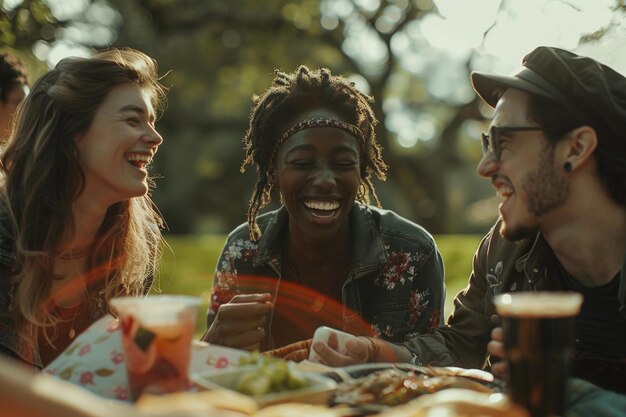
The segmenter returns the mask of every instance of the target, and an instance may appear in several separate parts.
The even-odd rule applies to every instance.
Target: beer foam
[[[579,313],[583,298],[581,294],[573,292],[520,292],[516,293],[507,293],[495,297],[494,301],[497,311],[500,315],[507,316],[544,317],[569,317],[577,315]]]

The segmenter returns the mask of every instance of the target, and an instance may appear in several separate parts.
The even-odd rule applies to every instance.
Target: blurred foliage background
[[[0,0],[0,49],[16,53],[28,64],[33,80],[67,55],[88,56],[93,50],[111,47],[134,47],[157,59],[164,83],[169,89],[167,109],[156,125],[165,138],[152,167],[158,178],[153,196],[168,223],[171,252],[166,252],[160,285],[162,291],[208,295],[214,264],[227,232],[244,221],[255,172],[239,173],[243,152],[241,139],[246,128],[253,93],[260,93],[270,84],[275,67],[290,72],[302,63],[314,68],[323,66],[354,81],[361,90],[373,96],[379,123],[377,130],[390,170],[387,182],[375,184],[384,206],[426,227],[436,238],[445,259],[449,300],[465,283],[471,269],[471,257],[479,240],[496,218],[498,201],[488,181],[479,178],[474,171],[481,154],[478,138],[487,127],[492,112],[477,100],[468,81],[472,69],[508,73],[519,66],[523,55],[542,43],[577,50],[626,71],[625,0]]]
[[[624,0],[171,0],[0,0],[0,48],[12,50],[26,60],[34,78],[67,55],[87,55],[95,49],[132,46],[156,58],[169,90],[168,108],[157,124],[165,139],[152,170],[160,176],[154,198],[167,220],[171,234],[225,233],[244,220],[255,173],[250,170],[242,175],[239,170],[243,155],[241,139],[246,127],[252,96],[269,86],[275,68],[292,71],[301,63],[313,67],[325,66],[352,79],[359,88],[375,97],[375,109],[379,118],[378,135],[385,148],[384,155],[391,168],[387,182],[376,184],[384,206],[424,226],[433,233],[484,233],[497,216],[497,201],[489,184],[474,173],[481,154],[478,138],[488,124],[490,110],[480,106],[469,84],[469,71],[476,69],[504,71],[519,66],[522,56],[540,43],[572,48],[595,44],[613,35],[624,46]],[[620,55],[613,46],[611,56]]]

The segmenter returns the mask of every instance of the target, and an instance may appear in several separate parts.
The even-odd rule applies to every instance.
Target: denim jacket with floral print
[[[367,330],[391,342],[404,344],[417,334],[431,332],[442,323],[442,312],[445,296],[443,263],[441,256],[431,235],[421,227],[389,211],[356,203],[350,215],[353,247],[352,263],[348,277],[342,288],[343,316],[343,330],[353,333],[360,333],[355,323],[363,323],[363,318],[371,328]],[[263,233],[259,242],[250,241],[248,224],[241,225],[230,234],[216,266],[207,321],[210,326],[220,305],[229,301],[234,295],[244,292],[238,280],[238,276],[255,276],[272,277],[274,284],[272,293],[276,294],[281,281],[281,246],[280,237],[288,225],[288,213],[282,208],[258,217],[258,224]],[[264,349],[273,349],[270,318]]]
[[[417,337],[412,340],[410,348],[417,356],[417,363],[439,366],[460,366],[470,368],[480,368],[488,366],[487,344],[491,339],[490,335],[493,328],[499,325],[500,320],[493,303],[493,297],[499,293],[519,291],[554,291],[563,289],[557,272],[552,250],[541,234],[511,243],[500,236],[501,218],[494,226],[481,242],[474,256],[472,272],[467,287],[456,295],[454,303],[454,310],[448,319],[448,323],[431,334]],[[620,314],[626,318],[626,264],[621,271],[618,295]]]

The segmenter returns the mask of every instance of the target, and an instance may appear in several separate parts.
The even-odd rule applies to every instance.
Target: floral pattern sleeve
[[[216,266],[207,318],[207,322],[209,326],[212,322],[221,304],[227,303],[236,295],[240,293],[238,278],[238,269],[240,264],[250,262],[256,256],[258,246],[249,240],[241,238],[235,239],[229,238],[219,258]]]
[[[445,287],[444,270],[443,261],[440,253],[436,247],[424,263],[419,271],[420,279],[414,282],[409,301],[409,323],[411,327],[411,331],[404,340],[408,342],[414,335],[426,333],[430,334],[434,332],[439,326],[444,324]]]

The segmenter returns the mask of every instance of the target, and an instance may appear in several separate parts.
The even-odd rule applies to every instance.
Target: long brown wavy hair
[[[74,233],[73,201],[82,193],[85,178],[80,165],[75,139],[88,129],[99,107],[113,88],[125,83],[135,84],[148,94],[154,109],[163,109],[165,88],[160,84],[155,61],[141,52],[130,49],[112,49],[97,54],[90,58],[65,58],[38,80],[16,114],[14,128],[7,148],[0,160],[0,171],[4,176],[0,189],[3,215],[1,233],[14,237],[15,256],[12,311],[21,340],[31,346],[36,344],[39,329],[53,327],[60,321],[51,305],[51,288],[55,261],[63,251],[63,238]],[[86,285],[97,292],[103,302],[117,295],[140,295],[148,290],[157,268],[161,253],[163,220],[148,194],[110,205],[90,251],[87,262]],[[154,180],[149,178],[149,188],[154,189]]]

